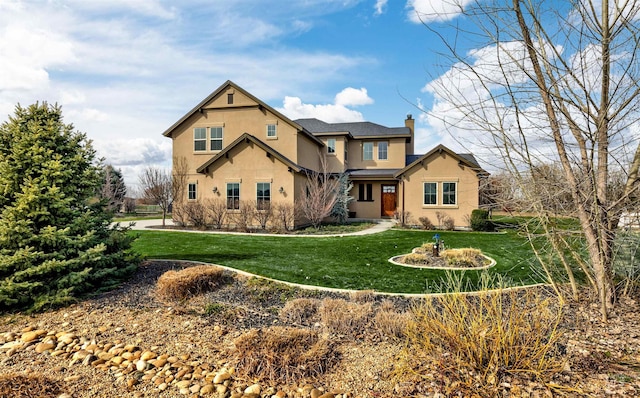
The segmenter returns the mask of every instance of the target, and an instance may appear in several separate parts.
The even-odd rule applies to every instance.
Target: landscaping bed
[[[0,319],[0,375],[28,385],[19,375],[49,384],[66,397],[177,397],[202,395],[218,397],[361,397],[450,396],[467,395],[476,387],[460,382],[462,375],[439,367],[434,363],[423,362],[420,378],[413,378],[410,373],[398,376],[396,367],[403,355],[403,341],[394,322],[420,301],[398,297],[379,296],[367,291],[350,294],[299,289],[254,278],[239,277],[225,270],[213,289],[183,300],[170,300],[156,292],[156,280],[167,271],[193,267],[188,263],[164,261],[144,263],[130,281],[113,291],[62,309],[34,315],[2,315]],[[562,336],[554,357],[561,359],[564,366],[544,382],[519,373],[499,374],[495,385],[487,387],[491,395],[522,397],[561,395],[572,396],[639,396],[640,306],[636,300],[625,299],[616,308],[609,323],[602,325],[597,308],[583,303],[570,304],[560,325]],[[248,376],[246,372],[253,367],[252,359],[261,358],[276,369],[287,362],[276,362],[264,348],[278,346],[280,335],[309,345],[299,355],[312,354],[310,364],[327,363],[328,367],[302,375],[291,371],[291,377],[278,381],[265,375]],[[92,352],[107,358],[109,349],[119,345],[123,348],[116,357],[132,356],[131,366],[102,366],[87,359]],[[62,352],[56,354],[44,344],[47,335],[56,336]],[[318,338],[326,338],[327,347],[314,346]],[[149,359],[137,371],[142,356]],[[9,340],[16,341],[11,350],[6,348]],[[13,391],[9,397],[28,397]],[[3,380],[0,380],[0,397],[3,392]],[[162,381],[157,375],[161,368]]]

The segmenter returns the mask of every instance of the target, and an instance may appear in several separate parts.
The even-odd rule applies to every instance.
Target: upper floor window
[[[207,134],[206,128],[202,127],[198,127],[200,128],[194,128],[194,151],[204,151],[206,150],[206,146]]]
[[[227,96],[227,103],[229,104],[233,104],[234,102],[233,93],[228,93]]]
[[[275,124],[267,124],[267,137],[269,138],[273,138],[277,137],[277,125]]]
[[[336,139],[332,138],[331,138],[327,140],[327,153],[330,154],[335,154],[336,152]]]
[[[388,142],[386,141],[381,141],[379,142],[378,143],[378,159],[381,160],[388,160]]]
[[[436,205],[437,203],[437,183],[433,182],[425,182],[424,185],[424,197],[423,204],[426,205]]]
[[[197,184],[193,183],[189,183],[188,186],[188,199],[191,200],[196,200],[197,198]]]
[[[364,142],[363,145],[363,160],[373,160],[373,142]]]
[[[442,204],[445,205],[453,205],[457,204],[456,199],[456,188],[457,184],[454,182],[445,182],[441,185],[443,186],[442,191],[443,189],[443,200]]]
[[[271,196],[270,193],[271,183],[257,183],[257,190],[256,194],[257,210],[266,210],[270,208],[270,200]]]
[[[221,127],[211,127],[210,130],[210,149],[213,151],[222,150],[223,132],[223,128]]]
[[[240,207],[240,183],[227,183],[227,209],[238,210]]]

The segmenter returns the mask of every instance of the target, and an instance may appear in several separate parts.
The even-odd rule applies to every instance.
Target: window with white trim
[[[363,160],[373,160],[373,142],[364,142],[363,145]]]
[[[381,141],[377,143],[378,147],[378,160],[388,160],[388,142],[386,141]]]
[[[456,198],[456,193],[457,183],[453,182],[442,182],[442,189],[443,192],[442,197],[442,205],[457,205]]]
[[[423,184],[424,190],[423,188],[424,195],[423,204],[426,205],[436,205],[437,203],[437,183],[435,182],[426,182]]]
[[[257,209],[260,210],[267,210],[270,208],[271,190],[271,183],[267,182],[258,182],[257,185],[256,195]]]
[[[223,138],[223,127],[219,126],[215,127],[211,127],[210,130],[210,149],[213,151],[217,151],[222,150]]]
[[[204,127],[196,127],[198,128],[194,128],[194,151],[206,151],[207,129]]]
[[[331,138],[327,140],[327,153],[330,154],[335,154],[336,152],[336,139],[332,138]]]
[[[277,137],[277,125],[275,124],[267,124],[266,129],[268,138],[273,138]]]
[[[188,200],[196,200],[197,198],[197,184],[195,183],[189,183],[188,186]]]
[[[240,206],[240,183],[226,183],[227,191],[227,209],[234,210],[238,210]]]

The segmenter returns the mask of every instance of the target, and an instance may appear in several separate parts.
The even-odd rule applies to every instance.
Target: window
[[[238,210],[240,206],[240,183],[227,183],[227,209]]]
[[[378,159],[381,160],[388,160],[388,142],[384,141],[380,141],[382,142],[378,142]]]
[[[228,93],[227,96],[227,100],[228,104],[233,104],[234,102],[233,97],[233,93]]]
[[[456,183],[454,182],[445,182],[441,185],[443,185],[443,200],[442,204],[445,205],[455,205],[456,203]]]
[[[363,160],[373,160],[373,142],[364,142],[363,145]]]
[[[269,138],[273,138],[277,137],[277,125],[275,124],[268,124],[267,127],[267,137]]]
[[[372,184],[359,184],[359,188],[358,201],[373,201]]]
[[[436,205],[437,203],[437,183],[433,182],[425,182],[424,185],[424,199],[423,204],[426,205]]]
[[[194,128],[194,151],[205,151],[206,149],[206,143],[207,135],[206,128]]]
[[[197,198],[197,184],[193,183],[189,183],[188,186],[188,199],[191,200],[196,200]]]
[[[270,191],[271,183],[257,183],[257,191],[256,195],[257,209],[260,210],[266,210],[270,208]]]
[[[218,151],[222,149],[223,132],[223,128],[221,127],[211,127],[210,130],[210,149],[213,151]]]
[[[330,154],[335,154],[336,150],[336,139],[335,139],[332,138],[327,140],[327,153]]]

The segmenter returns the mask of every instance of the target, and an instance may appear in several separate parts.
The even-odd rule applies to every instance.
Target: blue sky
[[[66,120],[87,134],[106,161],[123,170],[127,183],[133,186],[142,167],[149,165],[168,166],[171,155],[171,141],[160,134],[225,80],[232,80],[291,118],[316,117],[332,122],[365,120],[389,126],[402,126],[408,112],[417,119],[417,151],[424,152],[440,142],[456,149],[456,143],[421,115],[418,105],[429,110],[433,98],[423,89],[440,73],[433,66],[441,61],[436,54],[442,49],[440,40],[415,17],[419,12],[427,23],[436,24],[423,13],[435,9],[443,11],[447,0],[270,0],[183,0],[178,2],[157,0],[70,0],[28,1],[0,0],[0,120],[4,121],[18,103],[24,105],[44,100],[61,104]]]

